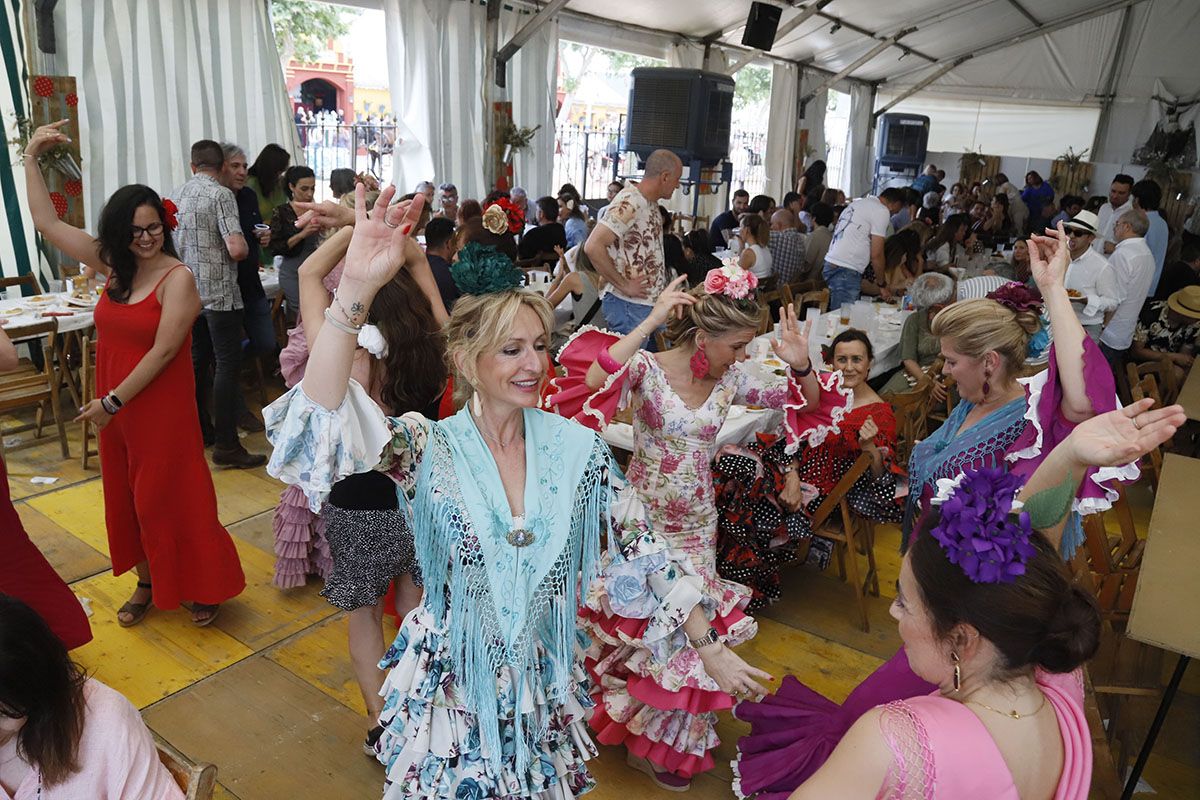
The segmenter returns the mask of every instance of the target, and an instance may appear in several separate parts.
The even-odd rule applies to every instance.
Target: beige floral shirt
[[[636,186],[630,185],[617,194],[598,223],[607,227],[615,233],[617,238],[608,251],[619,273],[626,277],[641,274],[649,276],[649,295],[645,298],[631,298],[611,287],[607,290],[623,300],[642,305],[652,305],[667,284],[663,244],[662,217],[656,204],[648,201],[638,190]]]

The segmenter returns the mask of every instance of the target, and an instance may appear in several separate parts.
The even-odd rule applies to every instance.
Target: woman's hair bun
[[[1061,603],[1058,611],[1047,627],[1046,633],[1030,654],[1030,662],[1052,673],[1069,673],[1093,657],[1098,649],[1100,640],[1100,616],[1098,608],[1092,595],[1077,585],[1072,584]]]
[[[1035,312],[1029,311],[1014,311],[1014,316],[1017,323],[1027,335],[1031,337],[1038,333],[1041,328],[1041,324],[1040,317]]]

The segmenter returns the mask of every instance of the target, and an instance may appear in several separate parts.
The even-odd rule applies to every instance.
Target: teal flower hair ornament
[[[510,258],[492,246],[471,242],[459,251],[457,260],[451,268],[451,275],[457,287],[462,293],[472,295],[482,295],[514,289],[524,285],[524,273],[516,267]]]

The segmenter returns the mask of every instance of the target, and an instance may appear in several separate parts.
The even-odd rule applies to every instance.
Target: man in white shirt
[[[1146,179],[1135,183],[1131,190],[1132,206],[1147,213],[1149,228],[1144,238],[1155,259],[1155,272],[1149,291],[1149,298],[1156,294],[1160,278],[1164,267],[1168,242],[1170,236],[1168,226],[1159,209],[1163,191],[1156,181]]]
[[[863,274],[869,265],[873,267],[876,275],[883,275],[885,270],[884,243],[891,217],[903,207],[907,199],[906,190],[891,186],[878,196],[867,196],[854,201],[843,210],[836,224],[826,256],[822,275],[830,291],[829,309],[834,310],[847,303],[852,303],[859,299]]]
[[[1115,309],[1118,304],[1117,291],[1108,260],[1091,248],[1097,232],[1098,220],[1096,213],[1081,211],[1063,223],[1064,229],[1070,238],[1069,243],[1072,261],[1068,266],[1064,283],[1068,291],[1074,290],[1082,299],[1072,301],[1073,309],[1085,331],[1094,341],[1098,340],[1103,326],[1105,312]]]
[[[1103,255],[1111,254],[1115,250],[1116,240],[1114,234],[1115,223],[1124,213],[1132,208],[1131,192],[1134,182],[1131,176],[1122,173],[1115,176],[1110,186],[1109,203],[1102,206],[1098,213],[1098,235],[1093,244],[1093,249]]]
[[[608,283],[602,302],[602,310],[611,330],[623,335],[631,332],[646,319],[667,282],[663,245],[663,227],[658,202],[671,197],[682,177],[682,163],[676,155],[667,150],[653,151],[646,162],[643,179],[636,184],[628,185],[616,195],[584,243],[584,251],[595,268]],[[643,331],[646,338],[654,331]]]
[[[1117,243],[1109,261],[1118,302],[1099,338],[1101,350],[1117,375],[1123,370],[1141,309],[1154,274],[1154,258],[1144,239],[1149,223],[1145,213],[1137,209],[1131,209],[1120,216],[1112,227]]]
[[[1009,202],[1009,214],[1012,219],[1018,236],[1024,234],[1028,221],[1028,208],[1022,199],[1020,191],[1009,179],[1004,173],[997,173],[994,179],[997,185],[996,192],[1005,194]]]

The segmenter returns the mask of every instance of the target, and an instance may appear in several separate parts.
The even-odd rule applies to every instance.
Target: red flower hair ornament
[[[163,198],[162,202],[165,218],[165,224],[169,230],[174,231],[178,224],[177,215],[178,209],[174,202],[168,198]]]

